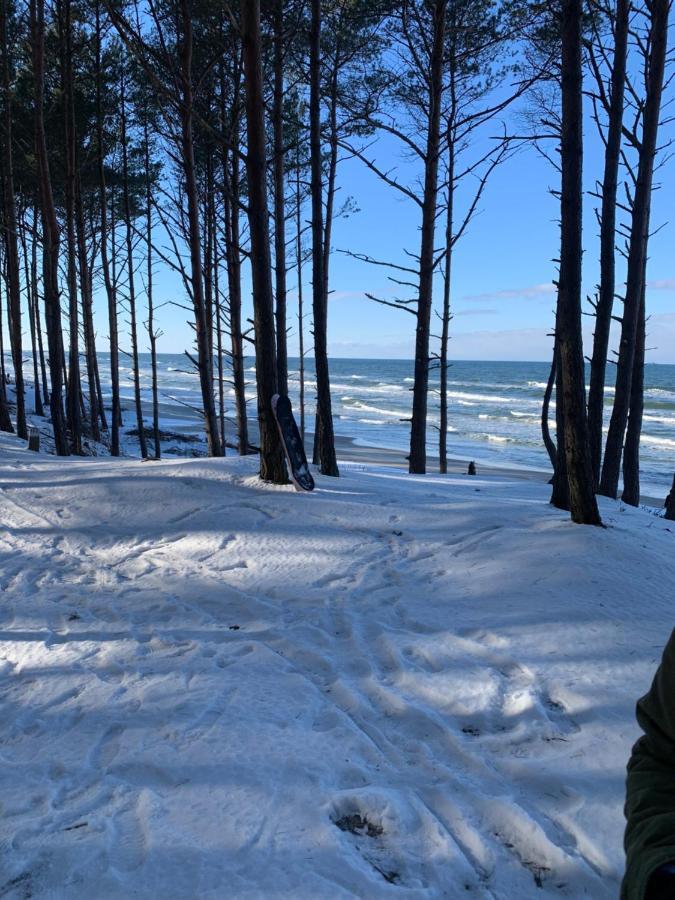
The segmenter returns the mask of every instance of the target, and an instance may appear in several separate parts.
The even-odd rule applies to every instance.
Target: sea
[[[497,467],[550,471],[550,466],[541,435],[541,405],[549,369],[549,362],[457,361],[449,369],[447,456]],[[396,359],[330,359],[330,367],[335,433],[362,446],[408,451],[413,379],[413,360]],[[675,365],[647,364],[645,370],[645,405],[641,450],[641,480],[643,493],[658,497],[668,493],[675,469]],[[158,354],[158,376],[162,429],[201,435],[199,383],[196,373],[185,354]],[[431,458],[438,455],[438,403],[439,373],[430,371],[428,453]],[[132,417],[133,387],[130,358],[121,354],[121,390],[126,419]],[[307,430],[312,431],[316,376],[309,358],[305,366]],[[150,354],[140,354],[143,406],[150,424],[151,381]],[[224,360],[228,440],[235,442],[233,393],[228,364]],[[298,416],[299,358],[289,358],[289,394]],[[253,357],[245,359],[250,415],[255,415],[255,369]],[[109,396],[109,355],[101,352],[100,359],[103,392]],[[607,387],[605,411],[607,428],[613,397],[613,386]],[[25,368],[26,380],[32,379],[32,363]],[[556,422],[549,422],[554,435]]]
[[[541,437],[541,406],[550,364],[541,362],[456,361],[449,370],[447,456],[492,466],[547,471],[551,468]],[[408,450],[413,378],[413,360],[330,359],[330,367],[335,433],[363,446]],[[667,495],[675,469],[675,365],[647,364],[645,371],[645,406],[641,450],[641,477],[643,493],[655,496]],[[159,354],[158,375],[163,427],[184,430],[200,429],[193,408],[199,406],[199,387],[196,373],[185,355]],[[438,371],[430,372],[428,451],[430,457],[438,454]],[[315,379],[312,365],[307,359],[305,370],[307,429],[312,432]],[[297,414],[299,387],[299,359],[289,358],[289,393]],[[150,355],[141,353],[143,400],[150,401]],[[252,412],[255,408],[254,359],[246,359],[247,391]],[[123,358],[122,393],[128,407],[132,399],[131,369]],[[613,386],[607,386],[605,411],[607,428],[613,397]],[[232,416],[232,385],[226,384],[228,416]],[[101,354],[102,374],[106,372],[106,354]],[[234,425],[229,419],[230,439],[235,440]],[[555,434],[555,421],[551,421],[551,431]]]

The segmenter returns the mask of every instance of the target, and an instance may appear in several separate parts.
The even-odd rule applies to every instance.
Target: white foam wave
[[[660,402],[666,401],[675,403],[675,394],[670,390],[659,388],[649,388],[645,390],[645,398],[648,402],[650,398]]]
[[[643,420],[673,427],[675,426],[675,417],[653,415],[647,414],[643,414]]]
[[[498,395],[492,395],[455,391],[449,391],[448,396],[458,400],[464,400],[474,402],[508,404],[513,402],[513,398],[510,398]]]
[[[642,433],[640,440],[641,444],[652,445],[657,447],[670,448],[675,449],[675,439],[657,437]]]
[[[375,413],[378,415],[396,418],[400,418],[402,414],[401,411],[396,411],[373,406],[356,400],[351,407],[347,407],[347,411],[351,410]]]

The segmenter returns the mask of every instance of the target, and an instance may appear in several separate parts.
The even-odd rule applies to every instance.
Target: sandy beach
[[[380,447],[374,447],[359,445],[353,439],[336,435],[336,446],[338,458],[349,463],[360,463],[367,466],[389,466],[397,468],[407,469],[407,454],[403,451]],[[551,475],[542,471],[521,468],[488,466],[478,462],[476,464],[477,475],[486,476],[498,475],[540,482],[547,482]],[[467,474],[470,458],[448,457],[448,474],[453,475]],[[428,473],[438,473],[438,457],[432,454],[427,457]],[[306,444],[311,447],[311,437]]]

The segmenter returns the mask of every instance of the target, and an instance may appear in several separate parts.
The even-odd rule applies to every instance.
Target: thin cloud
[[[675,278],[667,278],[669,279],[651,280],[647,280],[647,287],[652,290],[675,291]]]
[[[329,292],[329,301],[336,301],[348,299],[365,299],[365,295],[363,291],[349,290],[336,290]]]
[[[507,299],[534,299],[545,296],[549,296],[555,293],[556,289],[555,285],[551,283],[543,283],[525,287],[512,289],[504,289],[497,291],[471,295],[466,295],[463,299],[473,302],[482,302],[487,301],[492,302],[496,300]]]
[[[499,310],[491,308],[478,308],[480,309],[468,310],[462,310],[454,312],[454,317],[467,316],[473,317],[474,316],[486,316],[497,315],[499,314]]]

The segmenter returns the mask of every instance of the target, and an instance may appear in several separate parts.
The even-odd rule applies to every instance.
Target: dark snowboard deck
[[[312,491],[316,485],[309,469],[303,443],[293,415],[291,402],[286,395],[275,395],[272,399],[272,406],[285,454],[290,477],[298,491]]]

